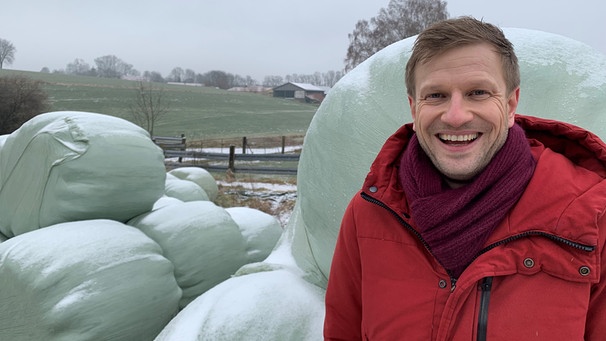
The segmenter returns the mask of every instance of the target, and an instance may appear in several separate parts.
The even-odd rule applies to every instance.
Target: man
[[[326,314],[324,333],[326,340],[439,340],[443,341],[498,340],[606,340],[606,213],[606,145],[596,136],[580,128],[564,123],[515,114],[520,94],[520,79],[517,59],[512,46],[498,27],[467,17],[438,22],[419,35],[406,68],[406,82],[413,123],[405,125],[387,140],[371,167],[360,192],[355,195],[345,213],[337,241],[326,294]]]

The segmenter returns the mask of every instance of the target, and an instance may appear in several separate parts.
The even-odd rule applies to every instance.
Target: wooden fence
[[[201,167],[209,171],[230,171],[236,173],[269,174],[273,174],[296,175],[298,163],[300,157],[300,153],[285,153],[285,138],[282,138],[281,152],[273,153],[250,153],[246,153],[247,149],[246,143],[247,139],[243,137],[243,142],[242,153],[236,153],[236,146],[230,144],[228,153],[205,152],[194,149],[188,149],[185,137],[167,137],[153,136],[154,142],[162,148],[166,159],[178,158],[178,164]]]
[[[181,134],[181,137],[176,137],[154,136],[152,137],[152,141],[161,148],[162,148],[166,157],[167,153],[175,152],[178,153],[186,151],[186,138],[184,134]],[[178,156],[178,161],[182,163],[182,156]]]

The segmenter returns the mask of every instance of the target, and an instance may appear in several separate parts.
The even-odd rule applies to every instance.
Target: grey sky
[[[201,74],[215,69],[250,77],[262,81],[266,75],[308,74],[341,69],[349,42],[347,35],[352,32],[358,20],[374,18],[380,9],[387,6],[390,0],[318,0],[296,1],[272,0],[111,0],[100,1],[75,0],[6,0],[0,7],[0,38],[10,40],[17,49],[14,64],[5,67],[11,69],[38,71],[44,66],[52,70],[63,68],[78,57],[94,67],[94,58],[106,55],[114,55],[141,71],[159,71],[164,77],[175,67],[189,68]],[[447,7],[450,16],[471,15],[502,27],[516,27],[534,29],[559,34],[581,41],[606,54],[606,2],[599,0],[576,1],[568,0],[509,0],[505,1],[449,0]]]

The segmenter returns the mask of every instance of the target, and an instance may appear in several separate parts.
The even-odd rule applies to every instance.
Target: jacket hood
[[[563,155],[572,162],[579,166],[596,173],[602,178],[606,178],[606,144],[596,135],[586,130],[570,124],[557,121],[529,116],[516,115],[516,122],[525,130],[527,138],[538,141],[548,148],[559,154]]]

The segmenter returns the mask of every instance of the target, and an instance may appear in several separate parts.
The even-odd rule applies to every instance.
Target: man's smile
[[[461,135],[453,134],[439,134],[436,136],[440,139],[439,140],[446,144],[452,145],[467,144],[472,142],[476,140],[481,134],[479,133],[474,133],[472,134],[459,134]]]

